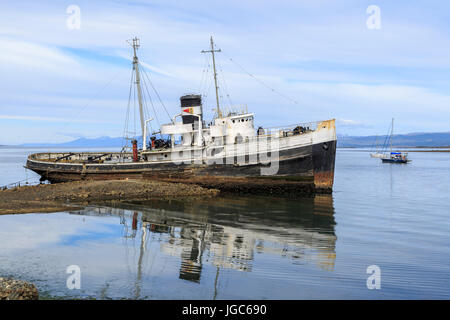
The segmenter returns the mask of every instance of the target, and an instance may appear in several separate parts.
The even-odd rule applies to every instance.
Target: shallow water
[[[450,299],[450,225],[448,200],[450,195],[450,153],[409,153],[413,162],[406,165],[385,164],[358,150],[338,149],[336,163],[334,195],[300,199],[238,196],[222,196],[218,198],[182,201],[150,201],[144,204],[125,203],[119,207],[93,206],[80,211],[43,214],[9,215],[0,216],[0,276],[10,276],[35,282],[44,297],[70,298],[205,299],[411,299]],[[20,180],[23,174],[21,166],[28,149],[0,150],[0,185]],[[381,289],[368,290],[366,283],[369,276],[366,271],[369,265],[378,265],[381,271]],[[81,289],[67,289],[67,268],[75,264],[81,269]]]

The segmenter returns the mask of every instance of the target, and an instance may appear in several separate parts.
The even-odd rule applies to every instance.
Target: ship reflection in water
[[[269,255],[288,260],[292,264],[312,264],[325,271],[334,271],[336,241],[333,199],[331,195],[318,195],[313,198],[295,199],[288,199],[257,197],[223,197],[211,199],[179,200],[154,200],[143,203],[125,203],[116,208],[108,207],[88,207],[81,211],[71,212],[73,214],[96,216],[120,215],[123,238],[139,240],[139,256],[137,260],[136,287],[136,299],[139,295],[142,275],[142,261],[146,260],[145,255],[150,254],[147,250],[155,242],[159,242],[159,249],[162,254],[182,259],[179,266],[179,279],[200,284],[203,269],[208,265],[215,268],[214,283],[214,299],[217,295],[217,283],[220,279],[220,269],[230,269],[245,272],[252,272],[256,254]]]

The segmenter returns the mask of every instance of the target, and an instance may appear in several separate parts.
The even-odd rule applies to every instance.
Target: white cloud
[[[338,124],[345,126],[357,126],[364,125],[361,122],[349,119],[338,119]]]
[[[3,50],[0,50],[0,56],[1,66],[8,64],[18,65],[23,66],[46,70],[51,69],[49,70],[56,71],[61,69],[59,68],[76,68],[80,66],[75,60],[63,54],[60,50],[27,41],[21,41],[4,38],[0,38],[0,46]]]
[[[11,120],[39,121],[56,122],[68,122],[89,123],[107,123],[107,121],[104,121],[96,119],[83,119],[61,118],[49,117],[31,116],[9,115],[4,115],[0,114],[0,119]]]
[[[204,2],[138,1],[126,4],[113,1],[89,2],[81,1],[81,30],[66,29],[66,7],[47,2],[29,2],[20,7],[10,1],[0,12],[0,45],[5,48],[0,54],[0,93],[2,97],[11,96],[0,105],[0,115],[64,119],[73,117],[76,108],[95,97],[83,113],[83,117],[122,122],[126,106],[121,107],[128,97],[129,69],[97,97],[97,93],[122,66],[102,60],[98,56],[105,55],[130,59],[133,51],[125,41],[136,35],[141,38],[140,59],[151,75],[153,81],[170,112],[177,112],[179,95],[198,90],[202,76],[202,62],[206,59],[199,52],[209,47],[209,37],[212,33],[223,52],[218,55],[226,76],[226,86],[235,104],[248,104],[264,125],[280,125],[295,118],[300,122],[334,117],[364,123],[366,127],[346,126],[365,134],[394,115],[404,117],[405,130],[416,131],[418,117],[430,127],[426,130],[438,130],[450,116],[447,73],[450,66],[450,41],[447,36],[449,28],[448,21],[432,18],[442,15],[448,7],[444,3],[438,13],[437,7],[409,4],[407,12],[401,3],[381,1],[382,29],[375,31],[366,29],[366,6],[356,1],[345,2],[325,1],[304,2],[240,1],[215,2],[204,6]],[[228,60],[229,56],[279,92],[299,102],[296,106],[252,80]],[[119,136],[122,132],[107,125],[102,129],[81,125],[76,129],[88,135],[107,133]],[[70,54],[64,48],[80,49],[81,53]]]
[[[116,221],[109,219],[103,219],[95,217],[83,217],[75,215],[69,215],[66,213],[55,213],[50,216],[43,214],[9,215],[2,216],[2,222],[0,236],[0,249],[2,253],[8,253],[23,250],[33,250],[49,244],[58,244],[65,238],[81,234],[87,234],[91,232],[106,232],[110,231],[109,227],[115,225]],[[61,223],[61,219],[64,221],[70,221],[70,223]],[[15,239],[13,242],[6,239]],[[89,223],[91,219],[95,224]],[[28,241],[33,238],[32,242]]]

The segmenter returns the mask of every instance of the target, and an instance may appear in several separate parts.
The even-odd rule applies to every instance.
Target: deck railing
[[[274,132],[272,131],[278,132],[283,131],[287,131],[295,129],[296,127],[300,127],[310,130],[308,131],[313,131],[317,129],[318,123],[323,122],[321,121],[315,121],[317,122],[313,122],[299,123],[290,125],[271,127],[263,128],[264,130],[268,130],[268,132]]]
[[[132,152],[121,152],[85,152],[75,153],[71,152],[49,153],[37,153],[29,156],[30,161],[31,160],[53,162],[77,162],[82,163],[110,161],[125,162],[131,162],[133,158]],[[284,126],[269,127],[263,128],[259,133],[257,128],[255,136],[246,138],[241,141],[243,143],[259,142],[260,141],[286,137],[294,135],[300,135],[315,131],[321,121],[317,121],[315,122],[310,122],[300,123]],[[220,137],[215,137],[215,144],[208,146],[211,148],[220,147],[226,145],[232,145],[236,143],[226,144],[226,136],[222,136]],[[159,149],[153,151],[157,152],[169,151],[172,149]],[[177,144],[174,149],[180,149],[183,147]]]
[[[39,161],[56,162],[64,163],[65,162],[83,162],[87,163],[91,162],[93,163],[103,161],[109,161],[113,160],[117,161],[126,162],[133,159],[132,153],[128,152],[81,152],[77,153],[69,152],[62,152],[52,153],[49,152],[45,153],[38,153],[29,155],[28,159],[33,160]]]

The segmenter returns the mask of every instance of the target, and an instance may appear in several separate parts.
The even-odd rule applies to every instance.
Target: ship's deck
[[[241,143],[244,144],[258,143],[262,140],[266,141],[274,139],[287,140],[294,136],[303,136],[318,131],[322,131],[322,125],[324,129],[328,129],[329,123],[333,123],[332,127],[334,133],[334,121],[322,121],[298,124],[289,126],[279,127],[263,128],[263,134],[259,134],[246,140],[236,144],[218,144],[214,143],[207,146],[193,146],[175,145],[171,147],[159,148],[155,149],[139,150],[140,158],[138,162],[157,161],[163,161],[170,160],[169,153],[177,153],[180,151],[188,152],[193,151],[199,151],[205,148],[233,148]],[[128,151],[126,152],[100,152],[49,152],[37,153],[29,155],[28,160],[32,162],[40,162],[60,164],[110,164],[133,163],[133,153]]]
[[[58,163],[112,163],[133,162],[133,154],[130,152],[63,152],[47,152],[45,153],[38,153],[32,154],[28,156],[28,160],[45,162]]]

